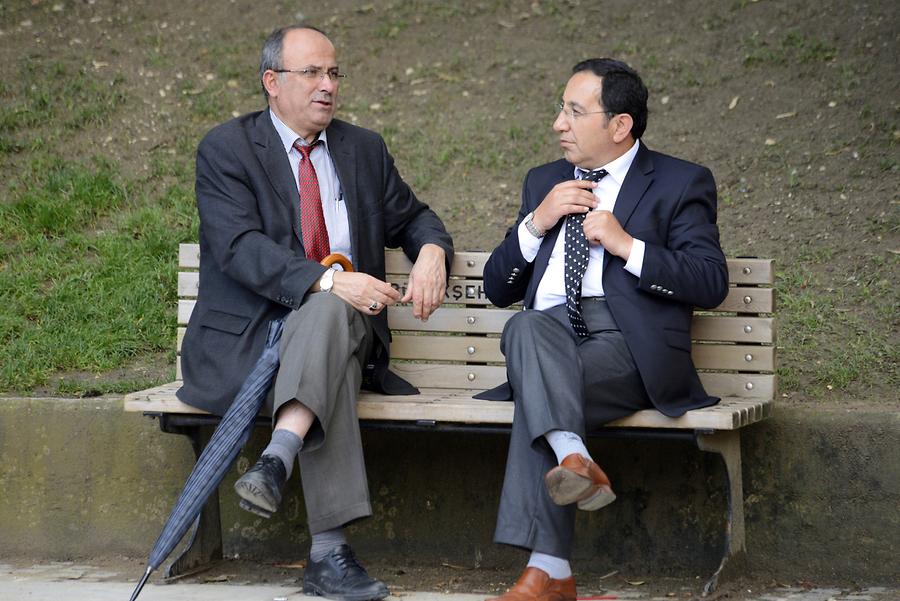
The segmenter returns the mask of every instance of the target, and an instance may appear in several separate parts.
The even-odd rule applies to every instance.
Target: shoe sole
[[[589,480],[566,469],[555,468],[545,475],[545,481],[550,497],[556,505],[567,505],[577,503],[580,510],[592,511],[602,508],[615,500],[615,495],[608,485],[595,485]]]
[[[264,518],[268,519],[272,517],[273,513],[266,510],[253,504],[245,499],[241,499],[239,503],[239,507],[247,511],[255,514]]]
[[[328,593],[322,590],[314,584],[304,582],[303,587],[303,591],[304,595],[323,597],[339,601],[379,601],[389,596],[390,592],[386,589],[376,595],[365,594],[349,595],[336,595]]]
[[[598,510],[612,503],[616,498],[616,496],[609,487],[601,486],[593,495],[588,498],[578,502],[578,509],[586,511],[593,511]]]
[[[244,500],[249,505],[257,509],[268,513],[269,515],[263,517],[270,517],[277,509],[278,504],[271,498],[263,493],[262,489],[251,482],[239,480],[234,484],[234,489],[237,494],[242,500],[241,507],[255,513],[259,512],[243,505]]]

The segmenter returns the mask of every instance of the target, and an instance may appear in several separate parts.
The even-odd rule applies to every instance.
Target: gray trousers
[[[543,435],[554,429],[570,431],[584,437],[586,429],[592,429],[641,409],[652,407],[626,344],[603,298],[584,298],[582,304],[584,317],[591,336],[578,338],[571,327],[564,304],[543,311],[529,310],[518,313],[507,322],[502,335],[501,348],[506,358],[508,377],[515,403],[514,417],[507,464],[494,541],[564,558],[570,558],[574,532],[575,505],[558,506],[553,503],[544,484],[544,476],[558,461]]]
[[[267,408],[273,416],[282,405],[294,399],[298,400],[315,414],[316,419],[304,439],[304,445],[299,455],[300,470],[310,533],[314,534],[344,525],[351,521],[372,515],[356,406],[362,378],[362,368],[371,348],[373,333],[368,319],[350,305],[333,294],[315,293],[297,310],[290,313],[286,319],[280,346],[280,367],[273,387],[268,396]]]

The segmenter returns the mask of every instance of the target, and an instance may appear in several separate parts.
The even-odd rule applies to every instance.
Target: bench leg
[[[223,558],[223,551],[218,488],[210,496],[192,527],[188,544],[166,568],[164,574],[165,579],[175,579],[205,570]],[[200,426],[175,426],[162,419],[159,427],[165,432],[182,434],[190,438],[196,458],[199,458],[211,435],[213,428]]]
[[[725,540],[723,556],[718,568],[704,587],[703,596],[708,595],[715,591],[720,578],[733,571],[741,562],[745,554],[745,533],[740,442],[739,431],[719,431],[710,434],[698,433],[695,440],[701,450],[720,454],[725,462],[728,482],[728,508]]]

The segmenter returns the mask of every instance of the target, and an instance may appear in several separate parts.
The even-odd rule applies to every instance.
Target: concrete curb
[[[194,460],[187,439],[159,432],[156,423],[140,415],[123,413],[119,397],[88,399],[36,399],[8,398],[0,400],[0,482],[0,532],[5,554],[58,559],[112,555],[143,557],[149,550]],[[895,407],[873,405],[860,407],[780,407],[773,419],[747,429],[743,442],[749,570],[774,577],[804,575],[890,584],[897,575],[892,567],[900,551],[900,462],[896,453],[900,416]],[[486,567],[520,565],[523,555],[491,544],[508,437],[497,435],[364,431],[374,517],[350,528],[354,544],[363,556],[394,557]],[[615,483],[619,500],[603,512],[579,515],[575,565],[598,574],[621,568],[648,574],[707,576],[714,568],[721,544],[725,504],[724,471],[717,458],[678,442],[591,441],[591,449]],[[258,519],[237,509],[230,487],[237,471],[232,470],[222,491],[222,520],[227,554],[250,558],[300,559],[305,555],[308,542],[298,481],[291,481],[282,511],[272,521]],[[237,470],[244,471],[266,442],[258,432],[238,461]]]

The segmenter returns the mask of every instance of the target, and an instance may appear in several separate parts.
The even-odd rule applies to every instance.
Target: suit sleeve
[[[278,244],[264,233],[258,198],[250,186],[250,180],[243,163],[236,155],[226,136],[207,136],[198,147],[196,192],[202,235],[208,241],[213,258],[223,273],[261,296],[294,309],[299,308],[313,284],[320,278],[326,269],[317,262],[309,260]]]
[[[379,137],[383,179],[384,183],[383,208],[386,246],[393,248],[400,247],[411,261],[415,262],[421,248],[426,244],[436,244],[445,251],[446,270],[449,275],[454,252],[452,240],[445,227],[435,212],[418,199],[398,173],[393,158],[388,151],[383,140]]]
[[[533,267],[533,262],[529,262],[522,254],[518,233],[519,226],[527,215],[534,209],[537,203],[533,201],[529,183],[531,176],[530,171],[523,182],[522,202],[514,224],[507,232],[503,241],[494,249],[485,265],[483,276],[485,293],[491,302],[498,307],[505,307],[524,299]]]
[[[707,168],[699,168],[688,180],[679,197],[668,231],[668,240],[665,246],[646,243],[643,263],[639,284],[640,289],[646,292],[702,308],[713,308],[721,304],[728,292],[728,280],[726,260],[720,246],[718,229],[716,223],[716,189],[713,175]]]

